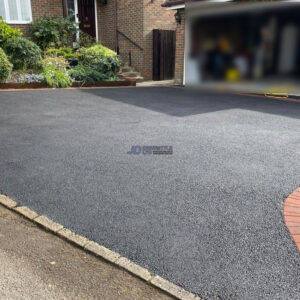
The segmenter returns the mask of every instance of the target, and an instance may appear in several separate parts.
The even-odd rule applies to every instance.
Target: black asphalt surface
[[[300,256],[283,222],[282,207],[285,198],[300,185],[300,103],[292,103],[262,98],[225,94],[203,93],[174,88],[123,88],[95,90],[62,90],[15,92],[0,92],[0,192],[5,194],[77,232],[105,245],[160,275],[207,299],[300,299]],[[174,150],[174,155],[128,155],[131,145],[171,145]]]

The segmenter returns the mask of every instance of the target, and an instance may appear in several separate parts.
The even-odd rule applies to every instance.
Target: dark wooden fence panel
[[[174,78],[175,68],[175,51],[176,35],[174,30],[162,30],[154,29],[153,32],[153,80],[165,80]]]

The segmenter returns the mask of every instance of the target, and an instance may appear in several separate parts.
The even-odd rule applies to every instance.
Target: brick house
[[[29,31],[30,23],[43,16],[52,17],[62,17],[72,13],[76,16],[76,20],[80,22],[80,28],[94,37],[104,45],[116,51],[118,51],[124,63],[129,64],[142,74],[146,80],[151,80],[153,73],[153,29],[168,30],[176,30],[176,23],[173,11],[167,11],[162,6],[165,0],[0,0],[0,14],[7,23],[14,27],[20,28],[26,35]]]
[[[220,60],[222,54],[212,54],[204,50],[214,42],[217,48],[221,40],[230,50],[227,55],[231,65],[237,59],[241,63],[241,56],[244,66],[247,59],[248,76],[244,78],[249,81],[254,80],[283,79],[287,77],[296,79],[300,78],[300,22],[299,18],[300,4],[295,1],[279,1],[273,0],[250,1],[246,0],[226,1],[185,0],[166,0],[162,5],[166,10],[176,12],[177,16],[176,40],[175,79],[178,84],[192,84],[196,82],[201,84],[205,81],[221,80],[220,78],[216,79],[204,68],[208,58],[207,52],[210,56],[217,55]]]

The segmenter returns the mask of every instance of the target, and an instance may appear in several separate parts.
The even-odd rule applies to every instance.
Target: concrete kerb
[[[34,211],[25,206],[18,206],[17,202],[5,195],[0,195],[0,204],[5,207],[17,213],[48,231],[54,234],[85,251],[87,251],[95,256],[105,260],[114,265],[141,279],[152,286],[161,290],[177,299],[184,300],[201,300],[199,297],[189,292],[178,286],[159,276],[150,274],[150,271],[136,264],[130,260],[111,250],[97,243],[77,234],[57,223],[45,216],[39,215]]]

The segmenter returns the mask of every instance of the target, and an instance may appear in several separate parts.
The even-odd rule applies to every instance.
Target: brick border
[[[299,187],[289,195],[286,199],[284,203],[284,207],[283,211],[284,219],[286,225],[294,241],[299,252],[300,252],[300,187]]]
[[[147,283],[180,300],[201,300],[200,297],[193,294],[159,276],[150,273],[150,271],[136,264],[130,260],[111,250],[99,244],[73,232],[43,215],[39,215],[34,211],[25,206],[19,206],[17,202],[5,195],[0,194],[0,205],[17,213],[29,220],[40,226],[44,229],[56,235],[70,243],[90,253],[99,258],[103,259],[116,266],[141,279]],[[300,207],[300,200],[299,202],[299,209]]]

